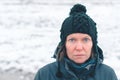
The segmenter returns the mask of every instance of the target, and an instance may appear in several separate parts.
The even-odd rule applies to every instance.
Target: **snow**
[[[47,64],[51,62],[56,61],[52,58],[51,58],[54,53],[54,51],[59,41],[59,36],[60,32],[59,31],[63,20],[67,17],[70,10],[73,4],[65,5],[66,4],[56,5],[37,5],[32,4],[28,5],[0,5],[0,69],[4,70],[15,69],[22,69],[22,70],[35,73],[38,69]],[[120,6],[118,3],[110,4],[98,4],[99,2],[98,3],[94,2],[93,4],[91,3],[82,3],[85,4],[88,10],[87,14],[88,14],[96,21],[98,29],[98,41],[99,46],[103,49],[105,58],[104,63],[107,64],[113,68],[120,80],[120,63],[119,65],[120,57],[120,35],[119,33],[120,29],[119,24],[120,26],[120,9],[119,11]]]

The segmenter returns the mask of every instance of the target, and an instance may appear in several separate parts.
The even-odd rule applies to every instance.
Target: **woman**
[[[61,40],[55,52],[54,57],[55,59],[56,57],[56,62],[51,63],[45,66],[38,71],[36,75],[34,80],[118,80],[114,71],[112,68],[102,63],[103,61],[103,53],[101,49],[97,44],[97,33],[96,24],[86,13],[86,8],[85,6],[80,4],[75,4],[77,5],[74,5],[70,12],[70,15],[64,21],[61,28],[61,32],[60,36]]]

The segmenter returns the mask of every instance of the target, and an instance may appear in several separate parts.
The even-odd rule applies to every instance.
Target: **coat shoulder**
[[[39,69],[36,75],[35,74],[35,79],[34,80],[51,80],[52,78],[53,76],[54,78],[57,70],[57,62],[53,62],[53,63],[48,64]],[[51,78],[51,79],[50,79],[50,78]]]
[[[100,79],[101,80],[118,80],[114,70],[113,69],[113,68],[105,64],[101,64],[97,67],[96,72],[96,77]]]
[[[105,64],[100,64],[98,68],[98,70],[103,71],[106,73],[110,73],[110,72],[114,73],[114,72],[113,68]]]
[[[54,71],[56,67],[57,69],[57,62],[54,62],[50,63],[46,65],[39,69],[39,71],[45,71],[48,70],[46,71],[53,70],[54,68]]]

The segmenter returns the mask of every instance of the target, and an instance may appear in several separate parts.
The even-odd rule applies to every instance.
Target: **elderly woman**
[[[112,68],[102,63],[103,61],[103,53],[101,49],[97,44],[97,32],[96,23],[86,14],[86,10],[87,11],[85,6],[80,4],[75,4],[77,5],[74,5],[70,12],[70,13],[69,17],[66,18],[63,23],[60,32],[61,30],[61,32],[60,36],[61,40],[57,48],[56,49],[54,56],[55,59],[56,57],[56,61],[45,66],[38,71],[36,75],[34,80],[118,80],[114,71]]]

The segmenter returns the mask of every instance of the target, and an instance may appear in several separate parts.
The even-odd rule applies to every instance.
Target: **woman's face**
[[[66,46],[66,51],[68,58],[76,63],[80,63],[79,64],[83,63],[89,59],[91,55],[93,44],[91,37],[87,34],[79,33],[74,33],[69,35],[68,34],[66,41],[65,48]]]

